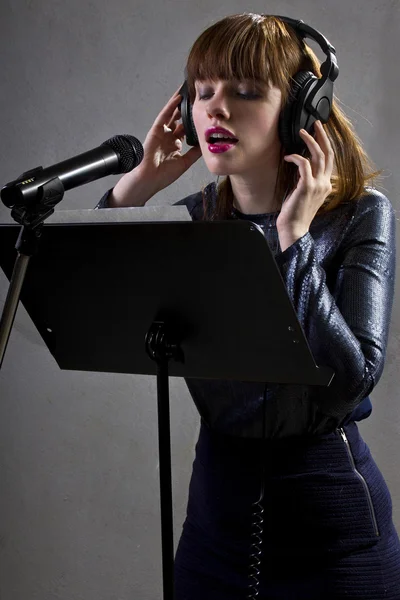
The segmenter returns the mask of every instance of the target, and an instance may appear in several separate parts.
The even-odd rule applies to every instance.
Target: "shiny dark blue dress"
[[[202,418],[190,486],[187,513],[175,560],[176,600],[243,600],[256,597],[261,600],[400,599],[400,543],[393,525],[390,494],[382,476],[359,433],[356,423],[371,413],[370,394],[382,374],[394,292],[395,256],[395,222],[393,208],[386,197],[370,188],[359,201],[342,204],[331,212],[315,217],[309,232],[284,252],[280,252],[275,222],[277,214],[247,215],[234,211],[233,218],[249,219],[262,227],[317,362],[334,368],[336,376],[329,388],[199,380],[186,380]],[[257,530],[261,538],[259,571],[250,570],[253,537]],[[199,193],[184,200],[194,219],[202,217],[202,201]],[[267,420],[267,441],[255,439],[264,400]],[[254,507],[259,498],[261,478],[265,487],[264,499]],[[216,188],[212,183],[204,192],[214,198]],[[260,507],[263,512],[262,532],[257,527]]]
[[[201,416],[201,426],[190,484],[186,518],[175,558],[175,600],[339,600],[400,600],[400,543],[393,524],[390,493],[379,470],[359,432],[356,422],[369,416],[372,408],[369,397],[383,370],[394,292],[395,260],[395,212],[386,196],[369,187],[358,201],[343,203],[331,212],[315,216],[309,232],[281,253],[275,225],[277,213],[247,216],[234,209],[232,218],[248,219],[258,224],[263,230],[317,363],[334,368],[335,377],[330,387],[187,379],[187,385]],[[187,206],[194,221],[203,217],[203,204],[201,191],[178,202]],[[203,192],[212,203],[216,197],[216,184],[210,184]],[[265,419],[266,439],[260,439],[260,424]],[[98,206],[106,206],[107,194]]]

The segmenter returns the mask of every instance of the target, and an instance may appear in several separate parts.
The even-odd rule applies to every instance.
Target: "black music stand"
[[[141,222],[144,209],[131,209],[133,222],[118,222],[118,209],[98,211],[64,211],[64,223],[46,223],[42,231],[39,253],[32,257],[21,293],[22,302],[60,368],[71,370],[157,375],[163,582],[164,600],[173,600],[173,531],[169,400],[168,376],[329,386],[333,376],[332,369],[316,365],[275,261],[261,230],[251,222],[238,220],[214,222]],[[14,246],[21,227],[13,225],[0,225],[0,265],[10,280],[16,253]],[[78,212],[97,222],[74,222],[73,214]]]

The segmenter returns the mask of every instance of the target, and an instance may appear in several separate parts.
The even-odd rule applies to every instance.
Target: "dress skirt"
[[[389,490],[354,421],[339,430],[322,436],[283,440],[265,441],[224,436],[211,430],[202,422],[189,490],[187,514],[175,559],[175,600],[342,600],[400,600],[400,544],[392,519],[392,505]],[[259,504],[261,480],[264,480],[264,498]],[[260,510],[264,520],[260,524]],[[258,542],[259,555],[254,546]]]

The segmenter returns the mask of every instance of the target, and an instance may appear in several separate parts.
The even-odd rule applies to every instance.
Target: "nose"
[[[216,91],[213,95],[208,101],[206,107],[207,113],[210,118],[225,119],[230,117],[230,111],[226,95],[221,91]]]

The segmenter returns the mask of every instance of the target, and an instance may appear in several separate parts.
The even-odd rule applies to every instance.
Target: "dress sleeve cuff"
[[[298,253],[300,251],[310,248],[314,241],[309,231],[307,231],[304,235],[297,240],[286,249],[276,255],[275,260],[282,272],[286,271],[287,267]]]
[[[98,203],[95,207],[95,209],[110,208],[110,207],[108,203],[109,198],[113,190],[113,188],[111,188],[104,194]]]

